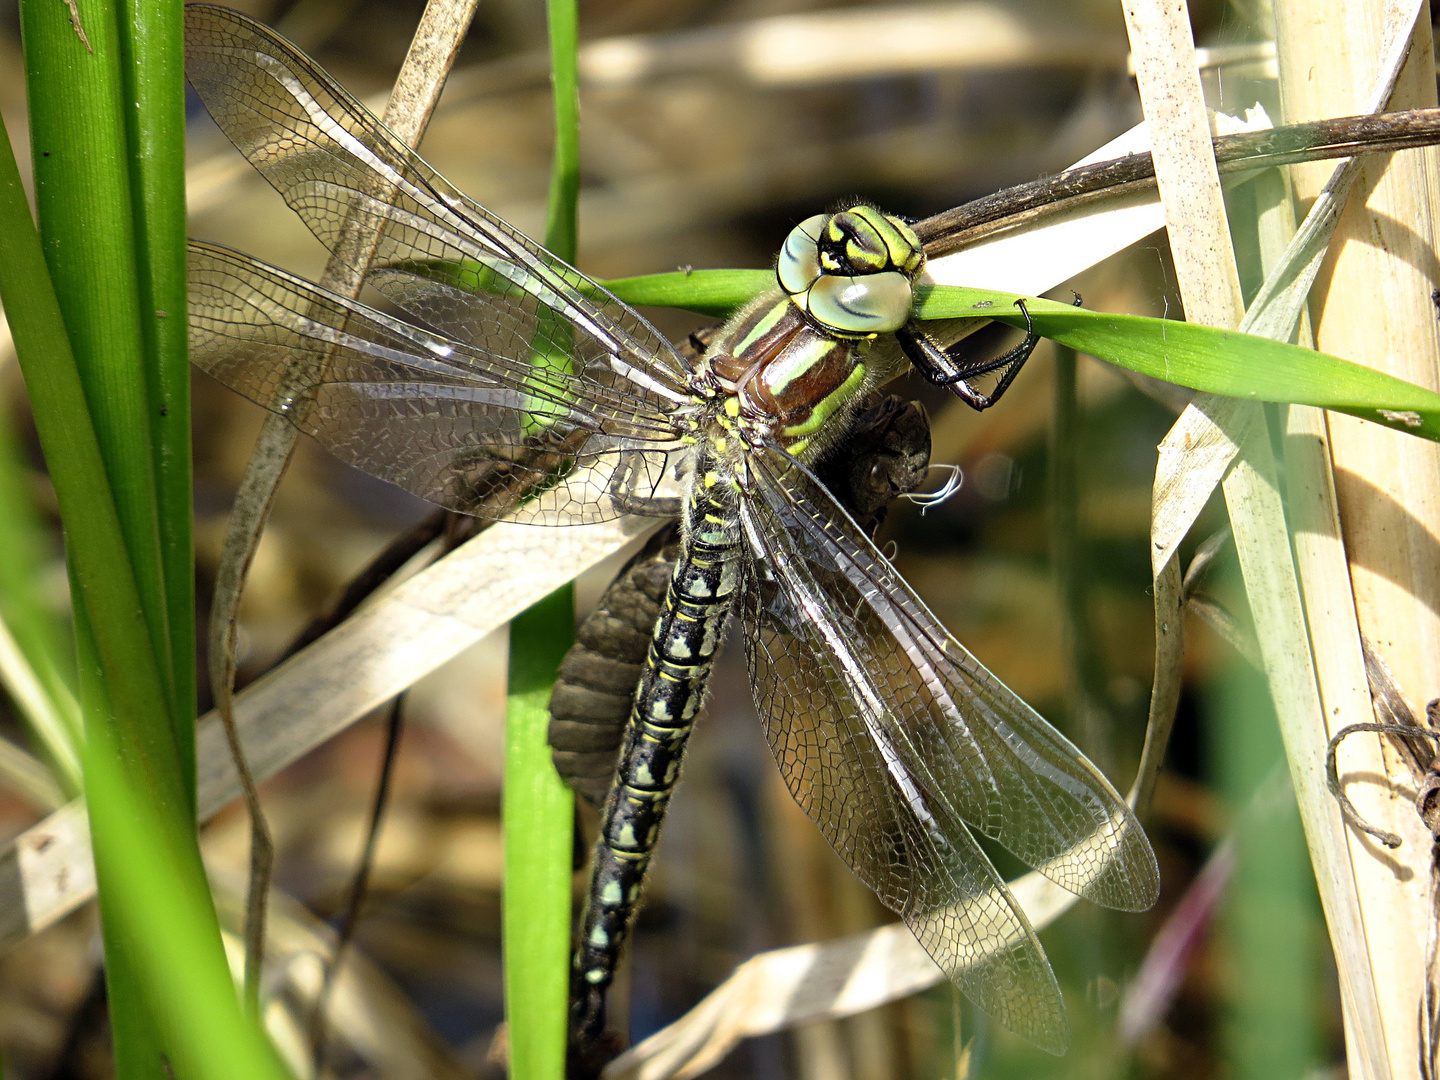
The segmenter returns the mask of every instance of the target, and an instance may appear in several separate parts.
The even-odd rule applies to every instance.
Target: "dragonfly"
[[[938,621],[814,473],[879,386],[912,366],[977,409],[994,405],[1034,346],[1035,335],[997,357],[974,361],[945,350],[910,315],[926,255],[908,222],[861,202],[804,220],[789,233],[777,259],[775,287],[738,311],[690,363],[639,313],[457,190],[298,50],[262,25],[220,7],[186,8],[187,75],[220,127],[314,232],[403,318],[339,295],[233,250],[192,241],[189,256],[192,359],[199,367],[315,438],[344,461],[457,512],[550,525],[597,522],[628,513],[680,518],[681,546],[651,639],[603,811],[572,967],[572,1042],[584,1048],[607,1038],[605,1001],[716,653],[732,614],[741,629],[756,706],[786,785],[844,861],[906,924],[956,986],[994,1020],[1052,1053],[1064,1053],[1069,1033],[1059,986],[1031,924],[979,843],[987,837],[1068,891],[1113,909],[1144,910],[1159,891],[1156,859],[1130,808],[1082,753],[978,662]],[[982,374],[998,378],[989,393],[971,385]]]

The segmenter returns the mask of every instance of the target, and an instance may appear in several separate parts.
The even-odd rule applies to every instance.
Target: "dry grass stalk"
[[[1430,443],[1400,439],[1358,421],[1332,415],[1328,419],[1339,509],[1360,629],[1375,643],[1412,702],[1425,702],[1440,688],[1440,613],[1434,608],[1440,577],[1435,541],[1440,530],[1440,451]],[[1434,236],[1436,152],[1425,149],[1363,164],[1355,196],[1341,218],[1331,256],[1323,266],[1311,301],[1317,346],[1428,387],[1440,386],[1440,342],[1430,297]],[[1351,832],[1349,842],[1373,984],[1378,989],[1383,1055],[1351,1053],[1352,1075],[1416,1075],[1417,1023],[1425,980],[1423,944],[1430,919],[1428,838],[1403,790],[1410,782],[1409,766],[1394,750],[1369,737],[1349,740],[1340,771],[1367,782],[1349,791],[1374,823],[1406,838],[1402,849],[1384,854],[1369,839]],[[1357,111],[1376,77],[1388,23],[1407,17],[1411,3],[1373,1],[1354,4],[1322,1],[1276,5],[1282,96],[1287,120]],[[1437,102],[1429,21],[1422,20],[1389,107],[1432,106]],[[1325,716],[1333,728],[1371,719],[1363,693],[1341,702],[1326,697]],[[1312,197],[1324,175],[1301,167],[1295,180],[1301,200]],[[1347,1039],[1356,1034],[1347,1008]]]

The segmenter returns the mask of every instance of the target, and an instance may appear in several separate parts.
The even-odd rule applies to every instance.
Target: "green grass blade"
[[[90,741],[115,722],[117,742],[150,775],[159,813],[177,829],[194,826],[193,796],[176,750],[171,670],[155,658],[169,653],[169,631],[160,556],[152,445],[149,383],[141,319],[128,126],[132,112],[122,73],[121,14],[112,0],[88,4],[73,23],[66,12],[29,0],[21,8],[37,207],[46,260],[59,297],[120,526],[121,554],[135,583],[148,676],[155,675],[161,686],[143,702],[119,700],[120,693],[82,659],[82,708]],[[125,874],[125,865],[97,855],[116,1074],[122,1080],[160,1077],[166,1047],[133,961],[135,942],[122,936],[109,912],[114,873]],[[110,633],[104,613],[94,609],[75,621],[82,658],[105,650],[86,635]],[[91,801],[92,829],[103,810]]]
[[[576,262],[578,243],[579,144],[578,49],[578,18],[575,0],[547,0],[547,16],[551,58],[555,135],[544,244],[549,251],[572,265]]]
[[[291,1080],[291,1076],[258,1026],[242,1010],[214,926],[214,912],[204,877],[193,873],[189,835],[178,837],[120,763],[119,747],[104,734],[88,743],[85,765],[98,875],[108,888],[102,901],[109,931],[106,939],[125,942],[127,963],[164,1038],[170,1064],[157,1063],[151,1075],[189,1080]]]
[[[171,685],[175,736],[186,788],[194,790],[194,719],[196,708],[194,559],[190,389],[186,316],[185,107],[182,4],[170,0],[124,0],[121,23],[122,72],[127,100],[136,104],[129,112],[129,161],[136,239],[140,315],[148,372],[147,389],[152,431],[152,460],[159,525],[159,549],[168,635],[168,655],[160,656]]]
[[[688,273],[672,272],[602,281],[601,285],[631,305],[675,307],[722,319],[764,291],[775,286],[774,272],[766,270],[727,270],[699,270]]]
[[[149,470],[148,506],[136,502],[133,513],[150,515],[151,528],[129,542],[133,564],[147,568],[141,582],[153,629],[156,660],[169,695],[167,707],[177,786],[187,804],[174,815],[184,859],[193,866],[198,857],[193,826],[196,818],[194,568],[192,533],[193,481],[192,476],[186,298],[184,163],[185,117],[183,62],[183,6],[173,0],[118,0],[117,26],[130,201],[128,217],[133,236],[144,412],[149,424],[132,429],[138,435],[120,450],[136,471]],[[149,996],[150,1021],[160,1023],[159,1037],[171,1052],[194,1057],[172,1046],[178,1028],[164,1025],[165,993],[155,971],[144,963],[145,940],[125,935],[133,944],[125,953],[125,969]],[[214,949],[205,936],[219,933],[199,867],[186,883],[198,890],[199,919],[182,920],[182,926],[201,936],[200,946]],[[134,858],[121,854],[111,839],[108,857],[120,863],[111,876],[110,894],[130,881],[137,868]],[[113,917],[106,928],[107,942],[117,938]],[[107,460],[115,460],[117,448],[106,444]],[[150,567],[158,568],[159,581],[150,582]],[[228,969],[214,968],[215,975],[228,976]]]
[[[511,1075],[536,1080],[560,1080],[564,1076],[568,1006],[573,796],[554,770],[547,741],[548,703],[557,668],[574,636],[574,592],[566,586],[514,620],[511,626],[504,790],[505,866],[503,891],[505,988]],[[550,0],[548,10],[554,92],[555,144],[545,238],[547,249],[572,264],[576,257],[579,174],[578,133],[577,15],[574,0]],[[537,365],[554,365],[556,356],[536,356]],[[553,327],[542,339],[560,341],[559,330]]]
[[[1321,973],[1314,944],[1323,934],[1314,882],[1293,791],[1285,780],[1283,751],[1265,677],[1236,660],[1208,692],[1209,755],[1217,784],[1235,817],[1236,866],[1218,928],[1227,966],[1235,972],[1221,1024],[1228,1074],[1240,1080],[1306,1076],[1323,1058],[1319,1030]]]
[[[1086,311],[1064,303],[1025,297],[1037,333],[1068,346],[1138,372],[1203,391],[1247,399],[1312,405],[1344,412],[1430,439],[1440,438],[1440,395],[1343,359],[1271,339],[1179,321]],[[1023,329],[1024,317],[1014,306],[1014,295],[953,287],[918,289],[917,312],[924,319],[972,316],[979,309],[987,316]]]
[[[115,809],[106,799],[104,790],[91,791],[89,774],[86,778],[86,806],[91,830],[105,961],[104,969],[116,1080],[162,1080],[165,1061],[170,1054],[158,1015],[151,1009],[152,988],[147,985],[139,955],[146,945],[144,930],[126,932],[126,920],[115,897],[138,868],[104,847],[113,835],[105,823]],[[79,696],[86,729],[85,769],[95,771],[106,757],[118,757],[124,738],[110,728],[109,718],[116,716],[95,638],[95,626],[83,602],[75,607],[74,620],[79,672]],[[177,832],[170,806],[156,816],[169,834]]]
[[[0,128],[0,287],[65,528],[73,581],[87,727],[86,783],[105,932],[118,1077],[170,1076],[161,1052],[183,1077],[283,1077],[259,1029],[243,1026],[195,841],[192,795],[179,764],[167,686],[154,648],[164,617],[153,492],[143,374],[126,367],[142,349],[124,334],[138,327],[138,315],[110,310],[137,302],[130,227],[107,219],[131,213],[125,157],[111,154],[124,111],[113,108],[115,31],[102,4],[84,9],[91,53],[64,13],[29,4],[24,14],[31,85],[79,115],[95,104],[95,114],[77,127],[107,128],[106,135],[81,132],[81,151],[93,150],[104,159],[44,169],[45,153],[69,159],[74,151],[63,139],[78,126],[48,117],[35,133],[44,191],[40,203],[55,219],[46,239],[50,260],[63,272],[68,308],[63,316],[8,142]],[[103,434],[118,441],[115,458],[107,461],[90,411],[103,406]],[[71,346],[91,350],[84,368],[96,381],[87,388]],[[137,582],[132,543],[150,572]],[[109,396],[123,370],[140,386],[115,386],[117,401]],[[142,418],[130,430],[122,420],[133,406]],[[210,1040],[217,1031],[240,1032],[223,1042]]]
[[[1337,410],[1423,438],[1440,439],[1440,394],[1340,358],[1271,339],[1172,320],[1089,311],[1054,301],[1025,297],[1037,333],[1080,351],[1141,373],[1195,389],[1239,398],[1310,405]],[[725,316],[769,286],[774,276],[767,271],[714,270],[650,275],[601,283],[622,299],[633,304],[679,307],[711,315]],[[916,315],[923,320],[985,316],[1023,329],[1026,320],[1014,305],[1015,294],[949,286],[922,286],[917,289]]]
[[[4,419],[0,417],[0,617],[32,673],[43,701],[15,701],[32,745],[42,753],[67,798],[78,797],[82,789],[81,753],[84,728],[74,693],[74,654],[67,649],[65,631],[43,602],[37,584],[45,571],[46,537],[26,486],[13,435]]]
[[[1080,312],[1063,304],[1042,312],[1031,308],[1036,330],[1044,336],[1132,370],[1204,391],[1255,400],[1311,405],[1344,412],[1396,430],[1434,440],[1440,438],[1440,394],[1337,357],[1271,339],[1187,323],[1136,316]],[[996,314],[997,319],[1024,327],[1023,316]]]
[[[155,645],[169,641],[163,605],[150,434],[151,417],[137,277],[125,101],[118,36],[118,11],[106,0],[88,6],[83,13],[83,43],[65,10],[30,0],[21,6],[38,214],[44,248],[84,388],[141,598],[148,636]]]
[[[549,718],[548,703],[558,664],[573,635],[574,613],[573,593],[567,588],[555,592],[512,622],[503,814],[505,833],[504,902],[504,973],[512,1075],[557,1080],[564,1075],[568,1005],[573,795],[554,770],[546,737]]]
[[[56,490],[80,598],[94,617],[97,648],[108,677],[117,723],[140,767],[149,770],[155,798],[178,809],[185,805],[175,784],[174,747],[167,722],[162,735],[149,721],[156,715],[165,716],[167,701],[117,507],[64,318],[24,195],[7,136],[0,148],[0,235],[5,238],[4,257],[0,259],[0,286],[48,469]],[[94,329],[84,339],[93,342]]]

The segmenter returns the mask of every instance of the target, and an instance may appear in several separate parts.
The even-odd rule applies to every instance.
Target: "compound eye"
[[[857,267],[883,267],[887,264],[888,254],[885,241],[876,225],[884,226],[884,221],[866,207],[835,216],[837,221],[843,218],[847,255]]]
[[[804,220],[791,231],[794,232],[801,232],[810,237],[812,241],[818,243],[824,235],[826,226],[833,215],[822,213],[810,217]]]
[[[910,316],[913,300],[910,280],[903,273],[889,271],[880,273],[855,276],[826,276],[815,282],[806,298],[806,308],[814,318],[830,329],[846,334],[863,335],[892,332],[901,328]]]
[[[777,261],[777,278],[783,290],[791,296],[806,292],[822,273],[817,242],[823,231],[829,216],[821,214],[807,219],[794,228],[787,237]]]

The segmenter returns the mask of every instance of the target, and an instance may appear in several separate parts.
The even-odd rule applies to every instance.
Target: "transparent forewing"
[[[520,515],[527,520],[568,524],[609,519],[656,494],[675,456],[687,457],[670,424],[668,401],[577,374],[494,353],[400,321],[226,248],[192,242],[189,249],[191,358],[195,364],[238,392],[282,415],[349,463],[450,509],[487,518],[501,517],[527,500]]]
[[[186,8],[187,75],[220,127],[342,263],[371,275],[369,280],[395,303],[460,340],[499,355],[518,356],[535,347],[536,339],[551,339],[586,367],[602,361],[618,375],[678,402],[685,396],[684,366],[670,345],[644,318],[458,191],[407,147],[307,57],[267,29],[232,11],[203,4]]]
[[[967,825],[999,842],[1059,885],[1103,905],[1135,911],[1150,906],[1158,890],[1158,871],[1148,842],[1122,799],[1080,752],[994,677],[949,634],[804,468],[779,450],[759,449],[749,458],[749,491],[740,513],[758,565],[746,591],[749,612],[761,632],[750,642],[759,704],[778,761],[791,787],[844,858],[913,924],[920,917],[962,935],[966,925],[1016,917],[1009,899],[976,883],[995,880],[968,834]],[[952,974],[971,965],[977,945],[960,937],[947,942],[942,929],[940,943],[920,937]],[[925,842],[941,851],[940,869],[912,857]],[[890,846],[877,845],[876,834],[892,838]],[[957,901],[966,913],[952,918]]]

